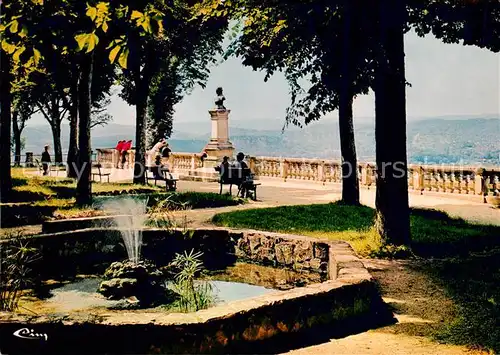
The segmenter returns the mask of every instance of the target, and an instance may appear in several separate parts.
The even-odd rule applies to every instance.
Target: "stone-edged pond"
[[[123,243],[121,229],[100,227],[37,235],[29,238],[30,246],[39,250],[40,256],[31,267],[40,281],[33,290],[26,290],[21,299],[19,312],[0,314],[0,329],[1,351],[8,353],[29,352],[86,354],[93,353],[180,353],[241,352],[249,344],[280,336],[327,325],[341,324],[345,320],[376,313],[382,303],[370,275],[347,243],[326,241],[300,236],[255,231],[212,228],[185,230],[143,229],[140,250],[141,259],[158,271],[158,282],[165,293],[146,302],[130,293],[135,291],[103,292],[103,283],[126,287],[135,281],[117,282],[116,278],[131,279],[118,263],[127,260],[127,243]],[[191,286],[198,290],[197,307],[186,306],[187,296],[183,295],[180,276],[186,268],[179,265],[191,257],[197,261],[197,271]],[[47,334],[47,338],[28,342],[12,334],[23,328],[31,329],[33,334]],[[2,240],[3,247],[12,241]]]

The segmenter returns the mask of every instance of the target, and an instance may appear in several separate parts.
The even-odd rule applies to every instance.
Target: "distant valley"
[[[500,121],[499,117],[467,118],[460,119],[440,118],[410,121],[407,128],[408,150],[410,163],[449,164],[454,163],[500,165]],[[337,121],[329,120],[316,122],[302,129],[294,127],[281,130],[283,123],[277,120],[257,120],[253,121],[230,121],[230,137],[237,150],[256,156],[275,156],[331,159],[340,159],[340,144]],[[175,122],[173,135],[169,141],[174,152],[200,152],[210,137],[210,120],[202,122]],[[107,126],[94,128],[92,135],[92,147],[113,147],[119,139],[134,139],[134,126],[111,124]],[[375,139],[374,124],[366,120],[355,123],[357,153],[360,161],[375,161]],[[44,144],[53,144],[49,126],[27,126],[22,134],[26,139],[26,151],[40,152]],[[66,124],[63,128],[62,143],[65,149],[68,145],[68,128]],[[257,127],[267,127],[261,130]]]

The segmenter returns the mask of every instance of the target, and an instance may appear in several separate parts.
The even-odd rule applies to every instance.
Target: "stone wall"
[[[41,256],[32,267],[37,272],[48,278],[72,275],[76,273],[90,274],[102,272],[111,262],[128,258],[119,229],[107,228],[91,228],[68,232],[45,234],[23,238],[32,247],[37,249]],[[143,237],[142,254],[144,258],[149,259],[160,265],[164,265],[171,261],[176,254],[193,249],[204,253],[202,257],[206,267],[210,269],[224,267],[235,260],[233,243],[230,239],[228,230],[197,230],[184,232],[180,230],[147,229],[143,231]],[[9,239],[0,241],[0,246],[5,243],[9,243]]]
[[[241,237],[237,239],[235,251],[237,256],[241,258],[266,264],[286,266],[298,270],[308,270],[323,273],[328,273],[329,249],[329,244],[315,239],[297,236],[255,231],[246,231],[241,233]]]
[[[186,231],[179,230],[147,229],[143,231],[142,256],[160,265],[164,265],[171,261],[176,254],[191,250],[202,251],[205,266],[210,269],[223,268],[237,259],[302,271],[316,272],[334,279],[350,270],[362,272],[367,271],[348,243],[340,241],[326,241],[303,236],[248,230],[238,230],[222,228],[200,228]],[[33,268],[42,272],[47,277],[65,276],[76,273],[99,273],[113,261],[124,260],[127,255],[119,229],[100,227],[83,229],[69,232],[60,232],[28,237],[24,239],[42,255]],[[109,217],[93,219],[100,223],[109,223]],[[90,218],[81,222],[83,226],[89,223]],[[60,230],[59,225],[55,224],[51,229]],[[0,244],[9,242],[9,240],[0,240]]]
[[[46,234],[64,232],[92,228],[98,228],[111,227],[122,224],[120,222],[121,217],[127,220],[131,217],[126,215],[122,216],[117,215],[113,216],[105,216],[76,218],[72,218],[66,219],[45,221],[42,225],[42,233]]]

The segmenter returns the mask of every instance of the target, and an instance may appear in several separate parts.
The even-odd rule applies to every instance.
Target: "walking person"
[[[45,145],[44,147],[44,151],[42,152],[41,159],[43,170],[43,175],[45,176],[49,174],[51,159],[49,151],[49,145]]]

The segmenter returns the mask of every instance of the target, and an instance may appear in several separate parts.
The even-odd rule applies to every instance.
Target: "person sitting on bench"
[[[224,155],[222,163],[219,166],[215,167],[215,170],[220,173],[221,176],[225,176],[228,174],[229,170],[229,157]]]
[[[175,181],[172,177],[170,173],[168,168],[163,166],[161,160],[162,159],[161,155],[157,155],[155,159],[155,164],[151,169],[155,180],[164,181],[165,181],[167,186],[168,190],[174,190],[175,188]],[[164,176],[167,175],[168,177]]]
[[[251,179],[251,174],[250,170],[248,166],[244,160],[245,156],[244,153],[240,152],[237,155],[237,161],[235,165],[238,169],[241,169],[242,178],[242,182],[238,187],[242,197],[244,197],[249,194],[246,187],[249,183],[253,184],[253,181]]]

